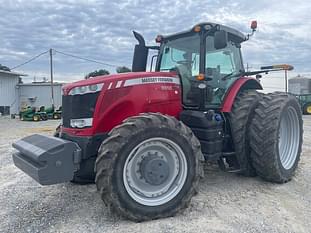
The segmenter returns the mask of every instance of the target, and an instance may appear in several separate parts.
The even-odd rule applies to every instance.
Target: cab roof
[[[220,30],[223,30],[227,32],[229,40],[236,42],[241,43],[246,40],[246,36],[244,34],[237,30],[233,28],[219,24],[215,23],[207,22],[203,22],[198,24],[197,24],[192,28],[189,30],[184,31],[168,35],[166,35],[162,36],[164,40],[167,40],[179,37],[187,34],[194,33],[194,28],[198,26],[204,27],[206,26],[210,26],[214,27],[214,26],[218,25]]]

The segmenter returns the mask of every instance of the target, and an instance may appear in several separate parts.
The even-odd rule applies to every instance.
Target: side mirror
[[[226,47],[227,45],[228,39],[228,35],[226,31],[222,30],[218,31],[216,31],[214,35],[214,45],[215,49],[222,49]]]
[[[137,72],[146,71],[146,67],[147,63],[149,49],[145,46],[145,41],[143,37],[138,33],[134,31],[133,32],[133,33],[136,39],[138,40],[139,44],[135,45],[134,53],[133,57],[132,68],[132,72]]]

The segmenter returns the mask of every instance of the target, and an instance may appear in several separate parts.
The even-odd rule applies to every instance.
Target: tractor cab
[[[160,46],[147,47],[143,45],[146,49],[158,49],[156,67],[156,71],[170,72],[174,71],[177,72],[181,79],[183,104],[185,108],[198,108],[202,110],[220,107],[224,97],[232,83],[244,73],[244,70],[240,48],[242,42],[248,39],[248,37],[236,30],[222,25],[211,23],[202,23],[195,26],[190,30],[167,36],[158,35],[156,41]],[[133,71],[144,71],[146,67],[146,62],[140,66],[136,63],[146,60],[141,57],[149,53],[136,54],[143,50],[138,48],[141,44],[136,46],[133,63]],[[141,68],[137,70],[135,68]]]

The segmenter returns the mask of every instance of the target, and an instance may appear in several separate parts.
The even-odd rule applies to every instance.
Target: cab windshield
[[[159,68],[160,71],[168,71],[177,70],[180,75],[183,88],[183,101],[184,105],[198,105],[198,91],[196,78],[199,73],[200,67],[200,34],[197,33],[189,36],[185,36],[175,39],[165,41],[161,46]],[[203,68],[207,82],[213,92],[213,97],[211,102],[205,104],[212,105],[220,105],[227,90],[235,80],[241,73],[243,69],[239,46],[228,40],[228,44],[225,48],[217,50],[214,47],[214,39],[211,35],[206,38],[206,44],[205,63]]]

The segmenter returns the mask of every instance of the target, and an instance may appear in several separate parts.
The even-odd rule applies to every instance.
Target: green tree
[[[10,68],[1,64],[0,65],[0,70],[9,71],[10,71]]]
[[[110,73],[110,72],[104,69],[98,69],[100,70],[96,70],[92,72],[91,72],[85,76],[85,80],[86,79],[93,77],[104,75],[109,75]]]
[[[117,67],[116,70],[117,73],[124,73],[131,72],[131,69],[125,66],[119,66],[121,67]]]

